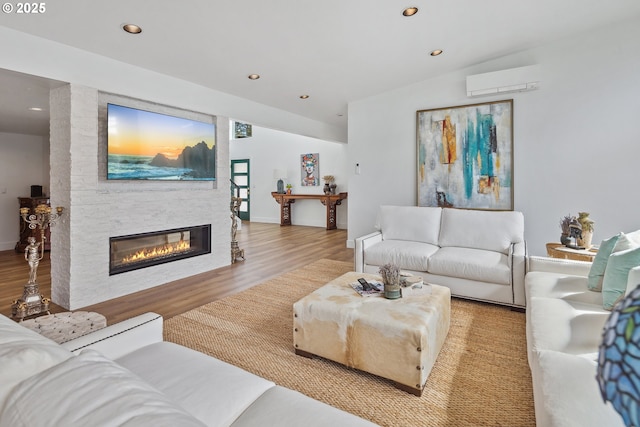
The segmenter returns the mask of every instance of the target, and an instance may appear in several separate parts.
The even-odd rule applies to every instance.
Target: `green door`
[[[232,185],[232,189],[233,195],[236,195],[236,188],[242,200],[242,203],[240,207],[239,216],[241,220],[250,221],[250,174],[249,159],[243,159],[241,160],[231,160],[231,179],[236,185]]]

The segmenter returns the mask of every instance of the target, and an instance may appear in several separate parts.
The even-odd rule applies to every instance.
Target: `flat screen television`
[[[107,180],[216,180],[215,124],[208,123],[112,104],[107,104]]]

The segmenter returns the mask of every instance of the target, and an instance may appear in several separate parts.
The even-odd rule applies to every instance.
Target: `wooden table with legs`
[[[271,194],[280,206],[280,225],[282,226],[291,225],[291,204],[295,202],[298,199],[314,199],[319,200],[326,208],[326,229],[329,230],[337,229],[336,214],[337,206],[341,204],[342,200],[347,199],[347,193],[345,192],[334,194],[291,194],[272,192]]]

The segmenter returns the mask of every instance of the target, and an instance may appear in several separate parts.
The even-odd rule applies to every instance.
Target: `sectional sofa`
[[[253,426],[330,427],[341,426],[370,427],[374,424],[293,391],[199,352],[162,340],[162,317],[153,313],[148,313],[94,332],[60,345],[20,325],[7,317],[0,315],[0,425],[17,427],[58,426],[186,426],[247,427]]]
[[[403,271],[421,276],[428,282],[448,287],[454,296],[519,307],[526,306],[524,284],[527,251],[524,236],[524,215],[519,211],[482,211],[433,207],[395,206],[386,205],[379,208],[376,231],[355,239],[355,268],[357,272],[377,273],[380,266],[390,262],[398,265]]]
[[[624,426],[622,419],[609,403],[604,403],[596,378],[599,347],[603,339],[602,335],[603,327],[617,301],[640,285],[640,234],[620,235],[604,240],[593,263],[529,256],[525,287],[527,296],[526,327],[528,358],[532,376],[536,422],[539,427],[609,427]]]

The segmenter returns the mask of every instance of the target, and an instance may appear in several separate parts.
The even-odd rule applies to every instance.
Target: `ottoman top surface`
[[[423,323],[421,319],[425,320],[442,309],[450,310],[451,293],[449,288],[442,286],[430,284],[431,292],[420,295],[413,295],[406,297],[392,300],[379,296],[362,297],[351,286],[359,277],[368,280],[381,280],[380,276],[372,274],[349,272],[335,279],[306,296],[294,304],[294,308],[313,305],[316,315],[330,315],[331,311],[335,315],[339,313],[353,315],[360,318],[365,317],[376,318],[376,323],[383,322],[387,324],[400,323]]]

